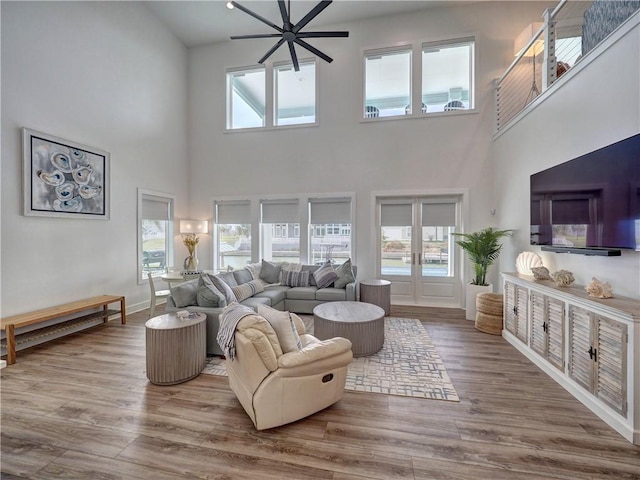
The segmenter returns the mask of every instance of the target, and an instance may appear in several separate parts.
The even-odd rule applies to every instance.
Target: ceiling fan
[[[334,60],[302,39],[309,38],[344,37],[349,37],[349,32],[345,31],[304,32],[300,31],[320,13],[332,3],[332,0],[322,0],[297,23],[293,24],[290,19],[291,5],[289,0],[287,8],[284,0],[278,0],[278,4],[284,26],[280,27],[256,13],[234,1],[228,2],[233,6],[271,27],[280,33],[231,36],[231,40],[240,39],[273,38],[281,37],[277,42],[258,62],[261,64],[281,46],[287,41],[295,71],[299,71],[299,64],[294,45],[294,43],[302,47],[326,61],[330,63]]]

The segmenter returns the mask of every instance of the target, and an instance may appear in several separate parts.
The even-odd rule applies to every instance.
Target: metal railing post
[[[557,79],[557,62],[555,54],[555,42],[556,34],[555,27],[556,23],[555,16],[552,16],[553,10],[549,8],[543,13],[544,25],[544,59],[542,73],[542,93]]]

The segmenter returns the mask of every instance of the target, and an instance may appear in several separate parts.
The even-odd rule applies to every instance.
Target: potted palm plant
[[[489,267],[496,262],[500,254],[502,246],[500,239],[511,235],[514,230],[499,230],[492,227],[488,227],[480,231],[471,233],[452,233],[461,239],[455,241],[467,254],[474,268],[474,277],[470,284],[467,284],[466,297],[466,318],[469,320],[475,320],[476,312],[475,301],[478,293],[488,291],[492,291],[492,285],[487,283],[486,278],[487,272]]]

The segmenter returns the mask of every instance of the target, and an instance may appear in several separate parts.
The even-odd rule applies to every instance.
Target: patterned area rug
[[[385,340],[383,348],[374,355],[354,359],[353,363],[349,366],[345,388],[349,390],[450,401],[459,401],[459,398],[450,380],[443,363],[420,321],[415,319],[387,317],[385,321]],[[227,374],[224,360],[217,357],[210,357],[202,373],[226,376]],[[313,333],[313,316],[303,316],[308,333]]]

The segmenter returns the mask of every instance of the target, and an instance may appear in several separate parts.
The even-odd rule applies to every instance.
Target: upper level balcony
[[[577,70],[588,63],[599,45],[611,38],[629,22],[638,22],[640,1],[624,0],[612,1],[602,0],[590,1],[562,0],[555,8],[545,11],[540,22],[531,23],[514,41],[514,60],[503,75],[496,83],[496,113],[495,134],[500,133],[546,96],[546,92],[561,78],[573,70]]]

